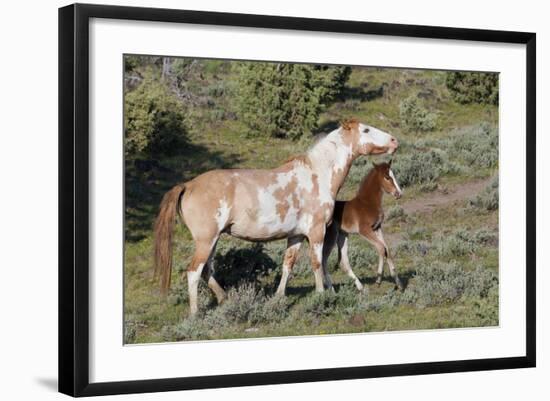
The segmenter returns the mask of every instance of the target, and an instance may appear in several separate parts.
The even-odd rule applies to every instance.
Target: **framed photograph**
[[[535,33],[531,33],[161,9],[76,4],[59,9],[59,391],[73,396],[83,396],[534,367],[535,363]]]

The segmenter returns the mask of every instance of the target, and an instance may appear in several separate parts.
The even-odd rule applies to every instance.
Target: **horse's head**
[[[402,195],[402,191],[398,184],[395,176],[391,168],[391,160],[390,162],[377,164],[373,162],[373,165],[377,174],[381,177],[381,185],[383,189],[386,193],[392,194],[398,200]]]
[[[356,120],[351,120],[342,123],[342,128],[343,134],[350,137],[353,145],[354,153],[361,155],[366,155],[371,154],[375,155],[380,154],[393,154],[398,147],[398,142],[396,138],[386,132],[371,126],[361,123]]]

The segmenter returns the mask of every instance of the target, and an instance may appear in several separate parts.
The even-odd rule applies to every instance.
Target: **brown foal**
[[[399,289],[403,291],[403,286],[398,276],[388,247],[384,239],[381,227],[384,219],[384,214],[382,206],[382,200],[384,192],[391,194],[398,199],[402,196],[402,192],[392,171],[390,163],[373,164],[374,167],[363,180],[356,196],[348,201],[336,201],[332,222],[327,228],[323,248],[323,264],[325,284],[329,289],[333,285],[327,269],[327,260],[335,244],[338,248],[338,254],[339,266],[349,277],[353,279],[357,288],[362,291],[363,286],[353,272],[348,259],[348,234],[358,233],[375,247],[379,256],[376,284],[381,284],[385,257],[389,265],[390,273]]]

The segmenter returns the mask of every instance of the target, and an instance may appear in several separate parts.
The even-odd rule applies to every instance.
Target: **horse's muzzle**
[[[389,154],[394,154],[397,149],[399,145],[399,143],[397,139],[393,137],[392,137],[388,146],[389,150],[388,151]]]

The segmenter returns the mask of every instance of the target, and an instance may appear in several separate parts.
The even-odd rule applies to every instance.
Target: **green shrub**
[[[472,233],[465,230],[459,230],[449,234],[440,235],[434,239],[434,246],[435,254],[440,257],[459,257],[468,255],[474,252],[478,249],[478,244],[472,236]]]
[[[495,175],[491,181],[478,195],[474,197],[469,200],[469,207],[476,208],[488,211],[493,211],[499,209],[499,182],[498,175]]]
[[[207,339],[223,333],[223,332],[242,324],[252,325],[259,324],[270,324],[280,322],[288,317],[290,304],[287,298],[275,296],[267,297],[262,290],[257,290],[253,284],[247,283],[236,288],[232,288],[228,291],[226,300],[220,305],[207,309],[201,306],[197,315],[185,319],[181,322],[173,326],[165,326],[162,330],[162,335],[165,340],[186,340]],[[205,294],[200,293],[199,298],[207,299]]]
[[[397,219],[401,219],[405,217],[406,215],[405,210],[399,205],[395,205],[391,207],[385,213],[385,218],[388,220]]]
[[[376,264],[378,260],[378,256],[373,246],[364,241],[361,241],[361,245],[357,244],[350,244],[348,248],[348,258],[352,269],[369,269]]]
[[[467,271],[459,264],[453,261],[449,263],[439,262],[424,265],[420,264],[416,270],[414,278],[414,283],[410,284],[404,292],[390,291],[377,301],[378,307],[389,306],[395,306],[401,304],[413,304],[420,308],[459,301],[462,297],[471,297],[482,298],[486,297],[494,287],[498,287],[498,277],[489,269],[479,267],[472,271]]]
[[[341,91],[351,72],[351,67],[293,64],[271,63],[239,63],[235,65],[238,77],[237,103],[239,116],[256,135],[266,135],[296,139],[305,134],[309,133],[316,127],[319,115],[324,109]]]
[[[433,130],[436,126],[437,120],[437,114],[430,112],[420,104],[417,96],[412,95],[400,102],[399,107],[401,125],[409,131],[418,132],[425,132]]]
[[[185,137],[186,133],[184,114],[180,104],[163,81],[154,78],[153,73],[149,71],[145,76],[141,84],[134,90],[125,94],[125,134],[124,143],[125,155],[130,158],[143,157],[150,158],[159,153],[171,153]]]
[[[495,167],[498,163],[498,127],[483,123],[478,125],[457,130],[450,138],[439,142],[439,144],[445,146],[450,158],[457,160],[467,168],[474,169]]]
[[[446,78],[446,85],[449,90],[452,97],[455,101],[462,104],[475,103],[480,103],[498,105],[499,97],[499,78],[498,73],[464,72],[448,72]]]
[[[313,319],[318,319],[332,315],[346,315],[348,316],[353,314],[367,311],[368,307],[368,296],[366,291],[359,292],[353,285],[341,285],[337,291],[332,291],[328,290],[321,293],[315,292],[308,295],[299,305],[296,313],[300,316],[304,316]]]
[[[406,187],[415,184],[421,184],[434,181],[438,179],[444,169],[444,165],[446,162],[445,154],[441,151],[432,150],[428,151],[415,151],[395,158],[393,162],[392,168],[401,187]]]

